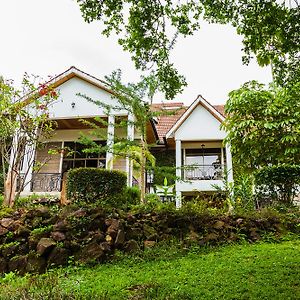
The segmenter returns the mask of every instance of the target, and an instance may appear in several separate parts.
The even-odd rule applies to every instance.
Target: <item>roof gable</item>
[[[186,110],[174,124],[169,130],[166,134],[166,138],[170,138],[174,136],[174,134],[179,128],[188,118],[198,106],[199,105],[200,105],[206,109],[212,116],[220,122],[220,123],[224,121],[224,117],[217,108],[213,106],[200,95],[196,98],[196,99]]]

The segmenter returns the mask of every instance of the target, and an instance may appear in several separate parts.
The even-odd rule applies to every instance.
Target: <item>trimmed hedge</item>
[[[112,171],[103,169],[95,168],[77,168],[69,171],[67,179],[67,198],[75,202],[83,202],[92,203],[101,200],[105,202],[116,197],[122,197],[125,190],[127,178],[126,174],[120,171],[112,170]]]
[[[256,187],[259,198],[264,199],[265,204],[269,204],[274,201],[283,203],[288,204],[292,204],[293,199],[299,187],[300,183],[300,165],[295,165],[283,164],[281,165],[264,167],[258,171],[255,175],[255,179]]]

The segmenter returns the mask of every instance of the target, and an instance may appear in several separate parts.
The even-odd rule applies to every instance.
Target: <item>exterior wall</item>
[[[104,109],[93,103],[89,102],[84,98],[76,94],[80,93],[87,96],[94,100],[97,100],[107,104],[117,105],[116,99],[112,99],[110,93],[83,80],[77,77],[73,77],[59,86],[58,90],[59,92],[59,98],[54,104],[50,106],[49,112],[50,114],[50,118],[56,119],[57,118],[64,118],[64,119],[76,117],[83,117],[87,116],[89,117],[106,115]],[[112,112],[112,114],[127,115],[127,111]],[[72,103],[76,103],[73,109],[72,107]]]
[[[200,192],[198,191],[207,192],[216,191],[216,190],[215,186],[219,186],[218,187],[223,189],[224,187],[222,180],[194,180],[196,181],[182,182],[177,182],[176,185],[176,190],[178,190],[180,192]]]
[[[118,170],[121,171],[126,172],[126,159],[124,158],[118,158],[114,160],[113,164],[113,168],[114,170]]]
[[[57,142],[59,143],[51,143],[44,148],[36,151],[36,161],[41,163],[44,164],[40,170],[39,173],[60,173],[60,168],[61,154],[59,153],[52,154],[48,154],[48,150],[51,149],[60,149],[61,147],[61,143]]]
[[[92,129],[62,129],[60,130],[56,130],[52,136],[49,140],[50,141],[75,141],[79,139],[82,133],[93,138],[95,140],[104,140],[99,137],[92,136],[90,133]],[[119,138],[126,138],[126,129],[119,128],[115,128],[115,136]],[[107,128],[103,128],[103,138],[106,137],[107,133]]]
[[[201,105],[198,105],[193,111],[189,117],[180,126],[175,133],[175,140],[189,141],[210,140],[223,140],[227,134],[222,130],[220,128],[220,122],[208,111]]]

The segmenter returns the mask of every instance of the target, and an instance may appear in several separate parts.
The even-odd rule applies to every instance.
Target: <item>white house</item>
[[[41,150],[37,150],[34,157],[35,161],[41,161],[46,157],[49,148],[65,149],[67,147],[76,151],[69,157],[65,151],[59,151],[49,159],[39,172],[35,174],[32,169],[25,169],[30,165],[27,158],[24,159],[22,173],[28,173],[25,180],[29,183],[25,187],[23,193],[60,193],[63,174],[71,168],[82,167],[104,167],[108,169],[118,169],[126,172],[128,176],[128,186],[132,185],[134,178],[134,173],[129,158],[113,159],[113,154],[107,151],[106,155],[96,154],[85,154],[81,152],[82,146],[76,142],[80,136],[80,132],[89,135],[91,130],[87,125],[82,123],[80,119],[91,121],[96,117],[104,118],[110,124],[102,130],[106,136],[105,141],[93,136],[93,139],[99,143],[105,143],[109,146],[113,145],[115,136],[126,137],[131,140],[139,137],[130,121],[126,130],[115,126],[116,123],[125,118],[131,121],[133,117],[125,110],[111,111],[109,116],[104,109],[80,96],[79,93],[101,102],[114,105],[117,100],[112,98],[113,92],[106,83],[74,67],[72,67],[53,79],[51,83],[59,93],[59,99],[51,105],[49,119],[57,121],[57,128],[51,138],[47,141],[47,147]],[[220,125],[224,119],[221,106],[212,106],[203,97],[199,96],[189,107],[184,107],[182,103],[171,103],[154,104],[152,108],[162,110],[175,109],[177,114],[162,116],[153,122],[149,122],[147,130],[149,144],[157,144],[154,148],[162,151],[171,149],[176,157],[176,174],[178,179],[175,184],[176,190],[176,205],[181,206],[181,196],[199,191],[211,192],[215,190],[215,185],[223,187],[224,171],[228,172],[228,180],[232,182],[232,161],[229,147],[224,147],[223,142],[226,133],[220,129]]]

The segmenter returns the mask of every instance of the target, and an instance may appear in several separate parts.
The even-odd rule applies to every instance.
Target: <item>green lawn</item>
[[[192,299],[270,299],[275,300],[300,299],[300,241],[296,240],[273,244],[264,243],[252,245],[237,245],[203,251],[195,250],[184,254],[175,252],[173,248],[166,250],[149,250],[142,259],[138,257],[124,258],[119,261],[91,268],[85,267],[69,268],[51,271],[45,275],[37,276],[16,277],[11,274],[1,280],[0,299],[54,299]]]

